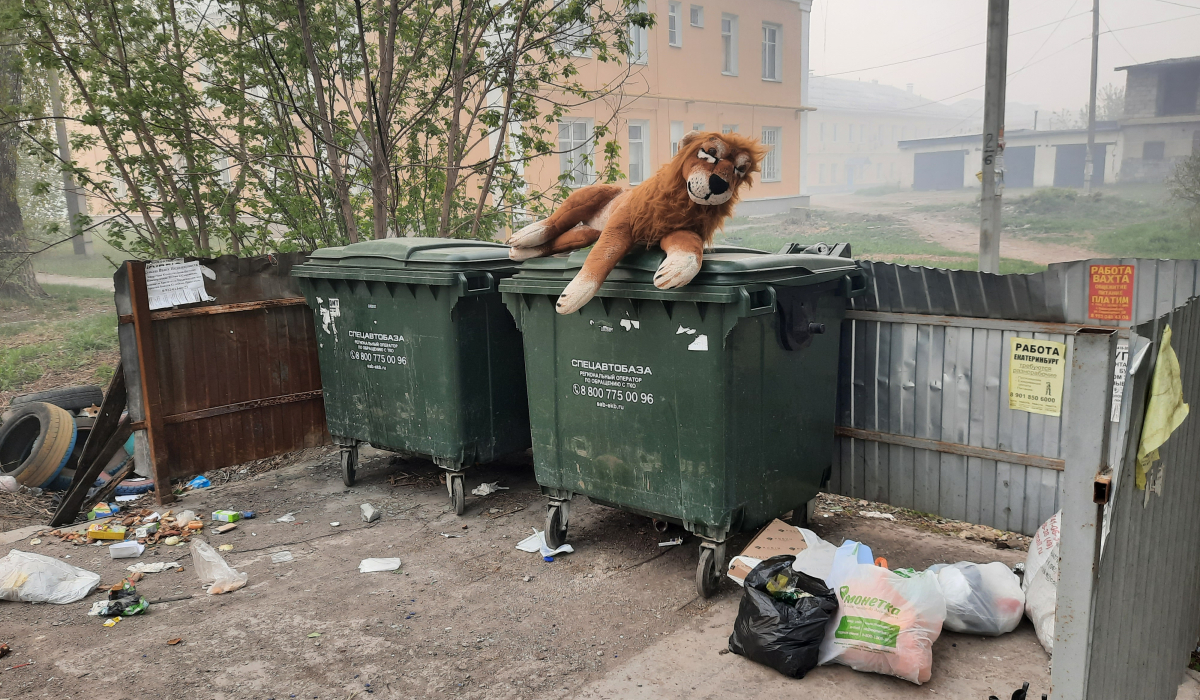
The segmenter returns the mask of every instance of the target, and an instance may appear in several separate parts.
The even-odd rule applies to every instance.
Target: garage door
[[[1005,171],[1004,180],[1006,187],[1025,188],[1034,186],[1034,170],[1036,147],[1031,146],[1023,147],[1006,147],[1003,154]]]
[[[914,190],[945,190],[962,189],[964,185],[964,164],[967,150],[951,151],[914,154]]]
[[[1055,146],[1056,151],[1054,187],[1073,187],[1080,188],[1084,186],[1084,175],[1086,143]],[[1104,183],[1106,152],[1106,144],[1096,144],[1093,149],[1093,184],[1098,185]]]

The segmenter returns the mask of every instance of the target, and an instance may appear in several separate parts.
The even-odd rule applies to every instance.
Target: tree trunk
[[[36,280],[17,194],[18,182],[18,132],[14,127],[0,129],[0,295],[19,298],[47,297]],[[21,91],[23,76],[13,43],[0,44],[0,105],[6,107],[20,105]]]
[[[457,62],[453,66],[453,81],[451,107],[451,122],[447,137],[447,162],[446,179],[441,206],[438,236],[443,237],[451,237],[450,225],[453,199],[457,184],[461,159],[458,142],[461,125],[461,114],[463,107],[463,81],[468,57],[467,52],[471,42],[471,23],[474,6],[473,0],[465,0],[463,9],[462,46]]]

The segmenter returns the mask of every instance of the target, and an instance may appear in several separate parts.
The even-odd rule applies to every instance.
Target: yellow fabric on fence
[[[1179,360],[1171,345],[1172,331],[1168,325],[1163,331],[1159,352],[1154,371],[1151,388],[1152,394],[1145,414],[1137,457],[1135,487],[1140,490],[1146,489],[1146,476],[1153,463],[1160,458],[1158,450],[1188,415],[1190,408],[1184,401]]]

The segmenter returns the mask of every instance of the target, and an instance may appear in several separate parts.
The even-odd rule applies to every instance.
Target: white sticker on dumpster
[[[368,369],[385,370],[390,366],[408,366],[408,359],[401,347],[405,340],[403,335],[372,332],[363,332],[351,330],[345,333],[353,345],[350,355],[350,359],[366,362]]]
[[[572,394],[593,400],[596,407],[614,410],[624,410],[626,405],[639,404],[651,405],[656,401],[653,393],[649,392],[644,383],[647,378],[653,376],[653,369],[649,366],[571,359],[571,365],[578,371],[578,380],[572,384]]]

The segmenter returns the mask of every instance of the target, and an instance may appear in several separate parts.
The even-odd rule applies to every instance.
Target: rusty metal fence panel
[[[135,459],[151,465],[160,502],[170,502],[170,481],[227,466],[328,443],[312,314],[290,274],[291,268],[304,260],[299,254],[244,259],[228,256],[201,263],[216,274],[206,285],[215,302],[150,312],[147,304],[144,263],[129,260],[114,275],[120,324],[119,333],[123,365],[129,390],[129,411],[135,426]]]
[[[1200,261],[1098,259],[1051,265],[1046,272],[1028,275],[1002,275],[864,262],[873,280],[866,296],[854,300],[841,329],[843,354],[839,374],[837,443],[829,489],[837,493],[1029,534],[1059,509],[1058,495],[1062,470],[1061,419],[1008,409],[1007,348],[1013,336],[1071,343],[1070,336],[1083,325],[1128,327],[1155,319],[1198,293]],[[1090,264],[1134,265],[1133,320],[1120,322],[1088,320],[1088,274]]]

